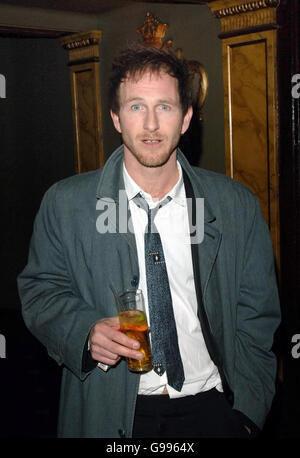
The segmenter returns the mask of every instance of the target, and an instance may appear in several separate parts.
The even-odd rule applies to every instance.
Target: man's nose
[[[144,129],[149,131],[152,132],[157,130],[158,128],[159,130],[159,121],[158,116],[155,110],[156,109],[148,109],[144,119]]]

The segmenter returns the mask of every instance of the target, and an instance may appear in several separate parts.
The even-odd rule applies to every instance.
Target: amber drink
[[[119,313],[118,313],[121,331],[129,337],[136,340],[140,343],[140,348],[137,350],[143,353],[144,358],[140,360],[130,358],[126,358],[128,367],[131,371],[138,372],[149,372],[152,368],[152,359],[149,335],[149,331],[146,314],[144,308],[141,289],[133,292],[129,291],[120,296],[119,305]]]

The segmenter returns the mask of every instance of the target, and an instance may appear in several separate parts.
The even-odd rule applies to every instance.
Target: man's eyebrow
[[[160,99],[156,102],[163,104],[177,104],[175,103],[177,102],[172,99],[166,98],[168,99]]]
[[[125,100],[125,103],[136,102],[142,102],[146,99],[136,96],[138,97],[130,97],[130,98]],[[166,98],[168,99],[158,99],[157,102],[159,104],[176,104],[176,101],[172,100],[174,99],[170,99]]]
[[[135,101],[143,101],[144,99],[140,97],[136,96],[138,97],[131,97],[125,100],[125,103],[129,103]]]

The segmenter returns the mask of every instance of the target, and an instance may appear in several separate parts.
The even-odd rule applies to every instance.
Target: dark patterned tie
[[[167,372],[168,384],[180,392],[184,381],[184,371],[179,349],[177,332],[167,271],[161,239],[154,222],[155,215],[159,209],[171,200],[169,196],[161,202],[158,206],[151,210],[143,197],[139,194],[133,200],[138,207],[142,208],[147,212],[148,218],[148,224],[145,231],[145,257],[147,288],[150,319],[151,338],[151,342],[153,362],[153,369],[158,375],[162,375],[165,371]]]

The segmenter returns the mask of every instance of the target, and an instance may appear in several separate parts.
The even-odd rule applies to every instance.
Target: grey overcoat
[[[62,379],[58,435],[65,437],[131,437],[139,376],[128,371],[125,360],[106,372],[97,367],[87,373],[82,370],[83,351],[91,328],[99,319],[118,315],[110,285],[118,292],[137,286],[140,278],[134,233],[129,231],[118,234],[119,212],[119,190],[124,188],[122,174],[123,146],[108,159],[103,169],[74,176],[56,183],[46,193],[35,221],[27,266],[18,278],[19,291],[22,303],[24,320],[29,329],[45,346],[49,354],[62,368]],[[234,397],[233,407],[249,417],[258,427],[262,427],[274,396],[274,384],[277,360],[271,350],[274,332],[279,325],[280,311],[274,269],[272,248],[268,230],[261,213],[258,200],[247,188],[223,175],[190,166],[183,154],[178,150],[178,159],[190,181],[196,198],[204,198],[204,240],[196,246],[200,275],[202,301],[211,337],[218,352],[218,364]],[[102,228],[105,221],[109,224],[105,234]]]

